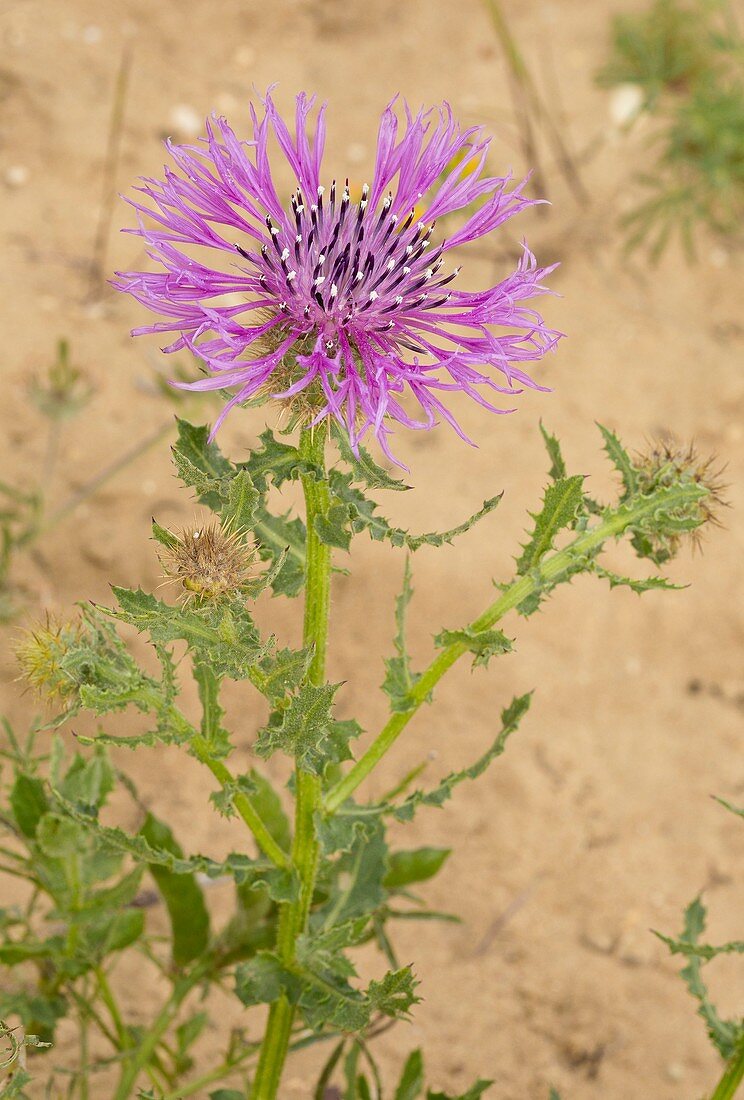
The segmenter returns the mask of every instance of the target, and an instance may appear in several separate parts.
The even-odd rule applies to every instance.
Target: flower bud
[[[245,587],[252,577],[256,547],[239,531],[231,531],[217,521],[207,525],[185,528],[169,547],[163,549],[161,560],[167,578],[180,583],[183,589],[182,598],[188,601],[210,601],[233,595]]]

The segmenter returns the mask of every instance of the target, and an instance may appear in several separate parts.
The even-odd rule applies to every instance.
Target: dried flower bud
[[[16,655],[21,671],[21,677],[40,695],[48,698],[69,701],[77,695],[78,682],[63,666],[63,660],[72,648],[78,645],[82,636],[81,625],[76,623],[57,623],[48,615],[45,622],[26,632],[16,649]]]
[[[171,546],[163,549],[161,560],[167,578],[182,583],[184,600],[213,600],[234,594],[244,588],[252,577],[256,546],[241,532],[230,530],[216,521],[209,525],[185,528]]]

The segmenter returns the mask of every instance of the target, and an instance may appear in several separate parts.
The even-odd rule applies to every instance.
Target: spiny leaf
[[[315,517],[314,526],[315,531],[321,542],[329,546],[343,550],[348,552],[351,541],[352,533],[349,523],[349,515],[348,508],[342,503],[331,504],[325,515],[320,514]]]
[[[411,576],[410,558],[406,557],[402,589],[395,601],[395,619],[396,629],[394,639],[396,656],[385,660],[386,674],[381,688],[389,696],[392,712],[404,712],[411,709],[414,703],[411,697],[411,689],[420,677],[420,674],[412,672],[406,643],[406,627],[407,609],[413,595]]]
[[[549,472],[549,476],[554,482],[563,479],[567,476],[566,464],[562,456],[560,444],[557,438],[546,430],[541,420],[539,426],[551,463]]]
[[[277,575],[272,581],[271,587],[275,595],[282,595],[292,598],[298,595],[304,585],[306,532],[304,524],[299,518],[290,518],[289,513],[275,516],[262,504],[258,505],[253,532],[258,541],[258,552],[262,560],[276,562],[279,556],[286,551],[286,557]]]
[[[209,916],[202,891],[194,874],[176,874],[160,864],[152,864],[149,868],[165,903],[169,915],[171,927],[172,958],[175,965],[183,966],[197,958],[206,950],[209,940]],[[152,847],[172,853],[176,858],[183,858],[183,851],[176,841],[171,830],[167,825],[148,813],[139,833]]]
[[[413,552],[424,545],[438,547],[450,543],[458,536],[465,533],[481,519],[492,512],[500,502],[502,494],[485,501],[480,509],[461,524],[443,532],[432,532],[416,535],[392,525],[383,517],[377,513],[377,504],[352,485],[353,474],[342,473],[339,469],[332,469],[329,474],[331,492],[337,500],[345,505],[353,532],[367,531],[374,541],[389,541],[394,547],[405,547]]]
[[[672,954],[679,954],[704,960],[709,961],[720,955],[731,954],[744,954],[744,941],[730,941],[720,945],[690,943],[667,936],[655,930],[654,934],[667,945]]]
[[[611,588],[622,586],[627,587],[639,595],[651,590],[681,590],[688,586],[674,584],[663,577],[659,576],[644,578],[638,578],[624,577],[602,567],[597,562],[592,567],[592,572],[597,576],[608,581]]]
[[[179,545],[180,541],[177,536],[167,529],[163,527],[153,518],[151,526],[153,539],[170,550],[176,549]]]
[[[638,490],[637,475],[630,456],[623,446],[618,437],[609,429],[598,423],[597,425],[604,439],[604,448],[613,464],[621,476],[624,490],[620,500],[625,500],[634,495]]]
[[[680,973],[690,993],[698,1003],[698,1013],[705,1022],[710,1038],[725,1059],[731,1057],[740,1036],[740,1024],[722,1020],[709,997],[707,988],[702,978],[703,960],[691,955],[686,966]],[[684,927],[678,942],[695,947],[706,927],[706,910],[699,895],[688,905],[684,915]]]
[[[461,644],[474,653],[473,668],[481,666],[486,667],[492,657],[513,651],[513,643],[500,629],[492,628],[481,631],[476,631],[470,626],[456,630],[443,630],[435,638],[435,644],[440,647],[446,647],[453,644]]]
[[[119,605],[119,610],[102,608],[100,610],[149,634],[153,643],[164,645],[183,639],[192,650],[204,653],[215,674],[236,679],[246,679],[251,670],[271,650],[273,642],[263,643],[249,614],[240,601],[213,603],[197,608],[169,605],[140,589],[133,590],[111,586]]]
[[[370,821],[367,828],[355,832],[350,846],[329,869],[330,878],[327,884],[328,900],[318,914],[318,924],[326,927],[338,925],[375,912],[382,906],[387,897],[384,881],[389,870],[388,854],[384,829],[379,817]]]
[[[744,807],[738,807],[727,801],[721,798],[714,796],[716,801],[720,803],[722,806],[738,816],[744,818]]]
[[[367,994],[373,1008],[388,1016],[396,1018],[406,1018],[414,1004],[419,1003],[420,999],[414,993],[417,982],[409,965],[396,971],[389,971],[380,982],[373,980],[370,984]]]
[[[545,491],[542,508],[539,513],[531,513],[532,517],[536,521],[534,530],[520,557],[517,561],[517,572],[523,576],[540,563],[542,557],[553,547],[554,539],[560,531],[573,523],[582,504],[582,495],[583,475],[576,475],[553,482]]]
[[[96,818],[81,810],[62,796],[60,792],[54,791],[57,808],[74,822],[84,826],[85,830],[99,842],[115,851],[130,855],[139,862],[163,867],[178,875],[188,875],[200,872],[213,879],[227,874],[236,880],[236,884],[254,886],[265,885],[274,899],[278,901],[289,901],[295,897],[297,888],[296,880],[293,874],[277,868],[267,860],[262,859],[254,860],[241,853],[231,853],[222,861],[216,861],[206,856],[198,855],[180,857],[166,849],[151,845],[143,835],[130,836],[120,828],[101,825]]]
[[[222,522],[228,530],[237,531],[252,531],[254,526],[254,518],[260,499],[260,495],[253,483],[247,470],[242,469],[229,481],[228,486],[224,494],[224,501],[221,511]]]
[[[333,435],[338,446],[342,459],[350,466],[354,482],[363,481],[370,489],[381,488],[397,491],[407,491],[412,487],[392,477],[374,461],[368,451],[359,443],[356,455],[350,445],[347,434],[334,422],[332,429]]]
[[[303,684],[284,709],[274,714],[269,724],[258,733],[254,751],[266,759],[279,749],[294,756],[300,769],[311,774],[322,775],[326,765],[330,762],[338,763],[349,758],[348,737],[358,735],[359,727],[334,721],[331,711],[335,694],[341,685],[328,683],[321,685]]]
[[[261,493],[266,493],[269,478],[278,489],[286,480],[297,480],[303,472],[307,472],[310,468],[306,460],[302,459],[296,447],[277,440],[271,430],[267,428],[260,436],[262,447],[252,451],[245,462],[238,464],[238,468],[248,470],[254,483]]]
[[[262,693],[275,705],[282,701],[288,695],[297,689],[305,679],[313,653],[311,646],[297,650],[286,648],[279,649],[269,654],[260,661],[261,678],[258,685]]]
[[[197,426],[177,418],[178,438],[173,448],[173,454],[179,474],[186,485],[196,489],[203,503],[215,511],[219,511],[222,503],[221,493],[216,491],[220,482],[234,474],[234,467],[221,453],[216,444],[208,442],[209,430],[208,426]]]
[[[439,807],[450,797],[455,786],[464,781],[478,778],[488,767],[493,760],[503,753],[508,738],[517,728],[521,720],[529,708],[531,700],[531,693],[514,698],[509,706],[503,710],[501,715],[502,727],[491,747],[471,766],[461,771],[452,773],[443,779],[437,787],[427,792],[421,790],[415,791],[396,807],[382,807],[382,812],[392,812],[396,819],[402,821],[410,821],[419,806],[426,805]]]

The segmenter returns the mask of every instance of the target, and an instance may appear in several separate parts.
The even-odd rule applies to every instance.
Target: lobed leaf
[[[524,575],[537,566],[545,554],[553,548],[555,537],[565,528],[573,524],[583,503],[583,475],[574,475],[554,482],[545,490],[542,509],[539,513],[530,513],[535,521],[535,528],[517,562],[517,570],[520,575]]]
[[[461,644],[474,654],[473,667],[487,667],[491,658],[513,650],[513,643],[500,629],[492,628],[481,631],[476,631],[470,626],[455,630],[443,630],[435,638],[435,644],[439,647],[445,647],[455,644]]]

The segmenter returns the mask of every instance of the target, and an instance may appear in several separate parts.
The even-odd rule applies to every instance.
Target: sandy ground
[[[460,912],[465,924],[402,928],[399,954],[415,960],[424,998],[410,1026],[398,1026],[377,1047],[390,1077],[409,1048],[424,1047],[433,1084],[456,1091],[481,1075],[495,1078],[494,1100],[543,1099],[553,1083],[567,1100],[694,1100],[710,1087],[721,1069],[671,961],[648,928],[677,931],[684,905],[705,886],[713,941],[741,937],[741,825],[711,800],[711,793],[744,802],[741,755],[744,532],[741,509],[744,391],[741,260],[719,242],[703,241],[696,267],[672,248],[657,269],[621,257],[615,219],[632,199],[631,176],[646,160],[643,132],[622,138],[612,127],[609,96],[594,86],[593,75],[606,53],[609,14],[620,4],[506,0],[507,13],[580,165],[591,205],[578,205],[543,145],[552,210],[526,219],[466,260],[462,284],[475,289],[504,265],[523,231],[543,262],[561,261],[548,317],[569,336],[539,372],[555,393],[526,395],[518,415],[504,420],[463,405],[462,421],[483,446],[470,451],[447,430],[398,440],[416,489],[389,502],[391,518],[421,529],[450,526],[502,488],[502,507],[456,548],[416,555],[413,649],[424,660],[435,630],[465,621],[491,598],[491,578],[507,579],[526,518],[541,492],[546,463],[536,426],[540,417],[561,437],[572,471],[587,473],[599,493],[612,485],[593,421],[607,422],[636,447],[656,431],[671,430],[726,460],[732,510],[700,554],[684,553],[670,574],[689,589],[642,598],[583,579],[564,589],[533,620],[508,622],[518,650],[484,674],[457,667],[438,692],[436,707],[418,717],[367,790],[372,794],[430,753],[430,778],[474,758],[490,740],[499,709],[516,692],[537,687],[533,710],[504,758],[478,783],[407,829],[405,843],[451,844],[454,858],[426,892],[432,905]],[[464,122],[483,122],[497,134],[493,163],[522,171],[504,67],[483,8],[476,0],[377,0],[178,3],[141,0],[6,0],[0,22],[0,173],[4,333],[4,479],[34,479],[43,459],[43,424],[26,397],[26,383],[50,361],[55,340],[65,336],[96,389],[91,403],[65,435],[52,493],[57,500],[168,417],[168,408],[151,383],[158,349],[126,335],[143,318],[135,304],[104,290],[90,297],[88,283],[114,82],[125,41],[134,52],[116,187],[125,190],[139,173],[159,171],[164,156],[159,141],[216,108],[241,127],[250,90],[279,80],[277,99],[286,106],[297,89],[315,90],[330,100],[330,163],[361,181],[370,170],[378,110],[396,90],[417,104],[449,99]],[[106,599],[108,581],[153,587],[160,571],[147,536],[150,515],[173,524],[193,515],[192,503],[174,484],[166,446],[161,444],[82,507],[14,575],[25,586],[27,614],[66,609],[79,597]],[[388,652],[402,559],[360,536],[351,555],[352,576],[336,582],[330,676],[348,681],[343,704],[374,731],[384,716],[380,655]],[[203,777],[164,751],[126,759],[148,803],[172,820],[187,848],[229,844],[223,823],[205,810]],[[237,413],[224,431],[222,446],[238,458],[264,427],[259,413]],[[115,232],[130,217],[121,203],[115,210],[104,266],[137,266],[137,243]],[[734,962],[710,970],[723,1011],[742,1011],[743,977]],[[20,725],[30,715],[7,651],[2,660],[3,710]],[[246,760],[261,704],[231,693],[231,714],[243,722],[241,760]],[[309,1098],[313,1056],[290,1066],[282,1095]],[[278,601],[260,613],[287,639],[297,639],[296,609]],[[136,1016],[143,1006],[142,975],[123,973],[121,994]],[[226,1001],[219,1026],[225,1030],[240,1014]]]

